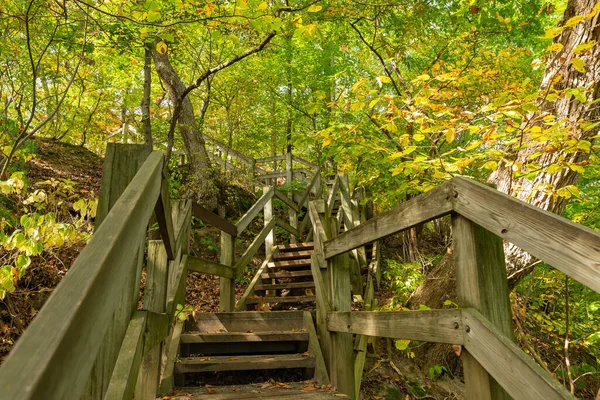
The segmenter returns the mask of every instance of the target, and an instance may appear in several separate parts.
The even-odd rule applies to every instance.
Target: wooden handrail
[[[237,235],[237,229],[236,225],[225,219],[213,213],[202,206],[194,201],[192,208],[193,212],[193,216],[217,228],[222,231],[227,233],[234,237],[238,236]]]
[[[139,244],[160,193],[163,161],[163,153],[153,152],[147,159],[86,246],[40,312],[25,332],[0,369],[0,384],[4,397],[12,399],[54,399],[79,398],[84,390],[91,369],[107,329],[110,325],[116,301],[130,272],[126,267],[132,266]]]
[[[268,191],[263,194],[253,205],[239,220],[236,224],[237,236],[241,235],[241,234],[252,221],[263,209],[266,203],[273,198],[275,189],[273,186]]]
[[[538,208],[477,182],[456,176],[451,182],[455,190],[454,211],[460,214],[509,242],[513,243],[534,256],[546,262],[562,272],[600,294],[600,233],[556,215]]]
[[[286,155],[284,154],[281,155],[271,156],[270,157],[260,158],[255,159],[255,162],[258,163],[265,163],[273,161],[285,160],[286,159]]]
[[[274,193],[275,197],[276,197],[288,206],[288,207],[297,212],[300,211],[301,206],[300,208],[291,198],[288,197],[286,193],[284,193],[277,189],[275,189]]]
[[[236,272],[241,270],[250,260],[256,253],[264,241],[266,237],[276,225],[276,220],[274,217],[268,224],[264,226],[260,233],[253,241],[243,254],[236,262],[234,268],[233,268]]]
[[[195,257],[188,257],[188,271],[199,272],[197,273],[208,274],[223,277],[231,279],[235,279],[235,274],[234,270],[230,267],[219,263],[208,260],[202,259]]]
[[[295,155],[292,156],[293,161],[303,164],[316,170],[319,169],[319,166],[300,157]]]
[[[324,255],[326,260],[390,235],[407,229],[427,221],[449,214],[453,211],[453,186],[448,182],[428,192],[403,203],[388,212],[381,214],[352,229],[341,234],[325,243]]]
[[[327,329],[330,331],[351,333],[370,336],[424,341],[463,345],[463,330],[462,314],[460,309],[442,309],[444,310],[394,311],[376,312],[368,311],[334,312],[328,313]]]
[[[257,271],[244,293],[240,299],[236,304],[235,310],[240,311],[243,309],[248,298],[253,292],[256,285],[261,279],[262,273],[268,268],[268,264],[272,261],[273,255],[277,252],[277,248],[275,248],[264,261],[261,266]]]
[[[544,369],[537,364],[533,359],[522,351],[519,346],[511,341],[498,331],[492,323],[475,310],[471,309],[463,309],[463,325],[470,328],[464,331],[464,345],[469,352],[507,392],[514,400],[542,399],[546,400],[563,399],[576,399],[573,395]]]
[[[320,169],[317,169],[314,176],[301,199],[298,203],[299,208],[300,207],[304,207],[306,202],[309,198],[311,192],[313,188],[316,184],[318,181],[319,183],[321,179],[320,176]]]

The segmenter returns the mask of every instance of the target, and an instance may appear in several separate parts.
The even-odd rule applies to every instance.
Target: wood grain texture
[[[279,190],[278,191],[275,187],[274,192],[274,196],[278,199],[280,200],[291,209],[295,211],[300,211],[300,209],[296,203],[284,193]]]
[[[0,369],[0,385],[6,398],[23,399],[59,399],[80,397],[105,334],[111,322],[120,294],[133,288],[126,288],[126,276],[132,273],[139,245],[159,194],[163,160],[162,153],[153,151],[104,220],[36,318],[23,335]]]
[[[147,313],[144,311],[137,311],[132,318],[130,322],[108,387],[104,399],[109,400],[127,400],[132,399],[138,378],[138,373],[142,362],[143,348],[144,342],[143,337],[146,326],[146,321]]]
[[[273,198],[275,189],[271,186],[252,206],[239,220],[236,224],[237,232],[238,237],[262,210],[263,211],[264,206]]]
[[[261,331],[252,333],[244,332],[229,332],[209,333],[187,334],[183,334],[181,338],[181,343],[222,343],[245,342],[268,342],[291,341],[309,341],[309,333],[305,332],[279,331]]]
[[[463,332],[461,320],[461,311],[457,309],[450,309],[446,310],[434,310],[375,312],[365,311],[343,312],[329,312],[327,327],[329,331],[349,333],[378,337],[386,337],[398,339],[407,339],[442,343],[457,344],[463,344]],[[457,323],[459,328],[454,328]]]
[[[410,200],[387,212],[379,215],[371,219],[351,230],[341,234],[325,243],[324,256],[328,259],[390,235],[412,227],[416,225],[451,213],[453,209],[452,198],[452,192],[453,188],[448,182],[430,191]]]
[[[190,256],[188,259],[188,271],[214,275],[226,278],[233,279],[235,278],[234,270],[229,266],[208,260],[201,259],[196,257]]]
[[[220,261],[222,265],[229,267],[232,274],[230,277],[220,277],[220,296],[219,311],[233,311],[235,299],[235,282],[234,280],[237,274],[237,270],[234,266],[235,260],[235,238],[225,232],[221,232],[220,252],[221,250]]]
[[[460,308],[475,308],[492,321],[496,328],[511,340],[515,340],[512,324],[512,316],[506,272],[502,239],[478,225],[468,220],[463,216],[454,214],[452,219],[457,295],[457,301]],[[465,380],[469,396],[475,398],[510,399],[504,390],[493,379],[485,378],[481,366],[471,357],[466,356],[463,360]],[[480,379],[488,380],[489,382],[475,382]]]
[[[194,201],[192,208],[193,216],[233,236],[237,236],[237,229],[236,225],[225,219],[213,213]]]
[[[455,177],[451,182],[458,194],[454,202],[455,211],[502,238],[518,246],[595,291],[600,293],[600,233],[518,200],[484,185],[461,177]]]
[[[267,237],[276,225],[277,221],[274,217],[262,230],[259,235],[255,238],[251,244],[235,264],[234,269],[236,271],[241,271],[242,268],[244,268],[256,253]]]
[[[469,352],[508,393],[516,400],[542,399],[546,400],[563,399],[575,399],[575,397],[545,370],[537,364],[514,343],[497,330],[493,324],[477,311],[472,309],[463,309],[463,324],[470,327],[469,332],[465,333],[464,340],[465,347]]]
[[[298,237],[299,235],[298,229],[282,220],[281,218],[277,217],[273,218],[276,220],[276,225],[280,227],[288,232],[294,237]]]
[[[298,202],[299,207],[304,207],[306,202],[310,198],[310,194],[313,188],[318,183],[316,182],[320,182],[320,169],[317,169],[314,176],[302,197],[301,198]]]
[[[258,355],[233,357],[229,356],[197,357],[182,358],[175,364],[175,369],[177,373],[196,372],[227,371],[243,371],[252,370],[275,369],[312,368],[315,366],[315,358],[300,354],[284,354],[282,355]]]
[[[178,353],[181,336],[184,327],[184,323],[178,319],[177,319],[171,333],[169,340],[166,341],[166,359],[161,378],[160,389],[161,394],[166,395],[172,391],[174,382],[174,368]]]
[[[167,256],[169,260],[173,260],[176,252],[176,243],[173,223],[172,219],[171,206],[168,183],[167,178],[163,176],[161,187],[161,191],[155,207],[155,214],[158,222],[160,234],[165,246]]]
[[[236,304],[235,310],[238,311],[244,310],[246,301],[254,292],[255,288],[259,282],[263,282],[261,277],[264,271],[266,271],[268,267],[268,263],[271,261],[273,252],[262,264],[256,273],[240,299]]]
[[[294,161],[305,165],[316,170],[317,169],[320,167],[318,165],[308,161],[298,156],[293,155],[292,157]]]
[[[316,382],[322,385],[326,385],[330,384],[329,373],[328,375],[327,369],[321,349],[318,336],[314,324],[312,316],[310,312],[304,312],[304,323],[309,343],[308,349],[310,354],[315,358],[315,369],[314,378]]]

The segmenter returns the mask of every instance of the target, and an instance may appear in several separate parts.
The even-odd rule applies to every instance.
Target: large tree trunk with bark
[[[600,85],[600,46],[596,45],[586,52],[574,55],[573,50],[578,45],[594,40],[600,41],[599,13],[565,30],[554,40],[563,46],[562,50],[551,52],[540,87],[540,93],[548,93],[552,87],[556,90],[566,90],[574,88],[585,89],[587,101],[582,102],[575,97],[562,96],[552,102],[542,97],[539,101],[540,112],[529,116],[530,125],[539,125],[544,129],[543,116],[554,115],[557,121],[562,121],[562,127],[568,129],[570,137],[579,140],[588,140],[597,133],[597,129],[583,130],[579,123],[592,121],[598,116],[597,104],[591,105],[592,101],[598,98]],[[537,173],[533,179],[529,179],[525,176],[515,177],[512,168],[513,162],[505,163],[491,176],[490,182],[495,184],[497,189],[545,210],[558,214],[562,214],[568,199],[556,194],[559,189],[576,184],[580,174],[566,166],[572,163],[582,165],[589,158],[589,151],[565,151],[566,142],[563,149],[557,149],[546,144],[532,144],[532,139],[524,137],[525,148],[513,151],[512,160],[517,165],[525,165],[534,153],[543,153],[535,162],[542,166],[559,165],[564,167],[559,171],[551,173],[547,172]],[[506,244],[505,248],[509,285],[513,287],[532,271],[534,260],[532,256],[511,244]],[[577,16],[585,16],[592,12],[596,0],[570,0],[562,20],[559,26],[563,26],[571,18]],[[585,72],[578,71],[571,62],[574,57],[586,61]]]
[[[189,159],[191,170],[190,179],[195,200],[210,209],[216,209],[219,202],[219,186],[216,172],[213,168],[206,150],[204,141],[201,134],[201,130],[197,127],[194,110],[188,95],[183,100],[178,121],[179,128]],[[158,75],[167,89],[172,102],[176,104],[186,88],[181,79],[171,64],[168,55],[153,51],[154,62]]]

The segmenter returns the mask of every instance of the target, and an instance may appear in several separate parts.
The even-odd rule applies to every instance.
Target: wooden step
[[[316,296],[286,296],[282,297],[274,296],[270,296],[268,297],[258,297],[248,298],[246,302],[248,304],[255,304],[259,303],[259,300],[265,303],[295,303],[308,302],[312,302],[316,301]]]
[[[311,259],[302,259],[300,260],[291,260],[271,262],[267,264],[269,268],[294,269],[303,268],[311,266]]]
[[[265,370],[278,369],[307,368],[314,368],[315,362],[313,357],[302,354],[286,354],[282,355],[272,355],[268,356],[262,355],[243,356],[235,357],[225,356],[203,357],[187,357],[179,359],[175,365],[175,373],[182,373],[206,372],[221,371]]]
[[[313,254],[313,250],[305,250],[303,251],[295,251],[279,252],[275,254],[273,258],[276,260],[285,260],[302,259],[306,259],[310,260],[311,255]]]
[[[281,253],[282,252],[295,251],[312,250],[314,247],[314,242],[308,242],[306,243],[299,243],[284,245],[278,245],[277,247]]]
[[[312,272],[309,270],[302,270],[300,271],[287,271],[269,272],[261,274],[261,279],[272,279],[285,278],[308,277],[312,277]]]
[[[221,343],[244,342],[263,342],[286,341],[308,341],[308,333],[304,332],[280,331],[263,331],[259,332],[254,332],[250,333],[246,332],[205,333],[201,333],[195,334],[189,333],[181,335],[181,343]]]
[[[240,332],[244,333],[250,330],[257,332],[262,331],[283,331],[300,330],[304,328],[304,321],[302,311],[280,311],[262,312],[254,311],[252,312],[218,313],[196,313],[193,319],[191,315],[185,325],[185,332],[212,333],[235,332]]]
[[[254,289],[256,291],[269,290],[288,289],[307,288],[311,288],[316,286],[313,280],[308,282],[297,282],[291,283],[269,284],[257,284]]]
[[[224,400],[259,399],[312,400],[327,400],[349,398],[346,396],[337,395],[331,389],[323,388],[315,388],[313,383],[307,382],[287,382],[283,383],[275,382],[266,382],[247,385],[223,386],[213,386],[207,387],[203,386],[175,388],[175,393],[184,393],[196,400]]]

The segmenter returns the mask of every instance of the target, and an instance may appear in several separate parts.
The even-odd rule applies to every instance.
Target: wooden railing
[[[336,236],[326,230],[333,218],[328,218],[330,202],[313,202],[309,205],[315,238],[315,254],[313,258],[313,273],[315,277],[317,302],[317,327],[332,382],[339,390],[353,398],[358,398],[361,368],[359,361],[363,355],[354,351],[353,334],[446,343],[461,345],[467,399],[498,399],[511,397],[515,399],[556,399],[575,398],[563,386],[519,348],[515,343],[503,249],[503,239],[513,243],[595,291],[600,293],[600,234],[589,229],[515,199],[479,183],[457,176],[450,181],[389,211]],[[347,253],[387,236],[448,214],[452,216],[458,309],[391,312],[351,312],[351,275],[347,260]]]
[[[170,340],[176,333],[175,317],[177,304],[183,303],[186,262],[192,203],[186,201],[170,202],[167,180],[163,173],[163,155],[159,152],[151,152],[143,146],[109,145],[103,175],[96,232],[37,316],[20,339],[0,369],[0,384],[3,399],[20,399],[132,398],[149,398],[157,393],[162,356],[173,357]],[[146,245],[146,230],[153,211],[159,224],[162,240],[149,241],[143,309],[138,311],[139,289]],[[165,370],[162,375],[163,384],[168,385],[169,373]]]

